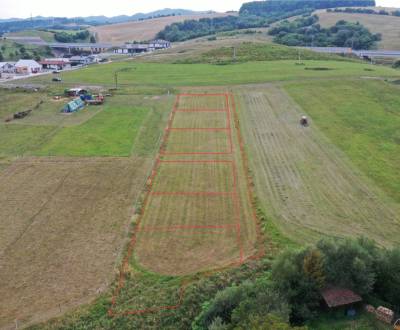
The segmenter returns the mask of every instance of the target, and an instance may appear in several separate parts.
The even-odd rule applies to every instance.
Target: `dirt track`
[[[244,130],[245,140],[250,151],[250,160],[255,179],[256,191],[266,212],[282,231],[294,240],[300,242],[312,242],[324,235],[339,236],[356,236],[363,235],[375,239],[380,245],[389,246],[398,241],[400,226],[399,212],[396,212],[396,206],[385,200],[380,192],[372,189],[366,178],[354,169],[344,154],[339,151],[312,123],[310,128],[303,128],[298,124],[302,111],[298,107],[282,89],[273,85],[239,89],[241,123]]]
[[[75,306],[89,301],[101,292],[105,291],[114,277],[113,271],[123,245],[127,238],[127,228],[133,213],[134,202],[143,188],[144,181],[151,161],[145,159],[95,158],[86,159],[36,158],[18,161],[0,173],[0,269],[0,328],[15,328],[16,318],[20,327],[35,322],[57,315]]]

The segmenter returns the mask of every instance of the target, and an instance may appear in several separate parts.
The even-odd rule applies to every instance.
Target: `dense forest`
[[[381,40],[381,34],[373,34],[365,27],[359,23],[350,23],[342,20],[337,22],[335,25],[329,28],[322,28],[318,23],[319,17],[315,15],[312,16],[299,18],[291,22],[285,21],[270,30],[269,34],[274,36],[274,42],[290,46],[342,47],[347,47],[355,49],[370,49],[374,47],[377,41]]]
[[[329,8],[333,8],[341,6],[375,6],[375,0],[279,0],[269,1],[258,1],[243,4],[240,10],[239,16],[232,16],[210,19],[190,20],[180,23],[173,23],[158,33],[157,38],[168,40],[172,42],[182,41],[195,38],[214,34],[220,32],[259,27],[265,27],[280,20],[299,15],[309,15],[316,9]]]
[[[250,15],[269,16],[273,13],[281,12],[285,12],[285,13],[298,10],[313,9],[322,9],[340,7],[360,7],[375,6],[375,0],[276,0],[272,1],[256,1],[243,4],[240,10],[240,15]]]
[[[240,17],[242,16],[226,16],[228,17],[211,18],[205,18],[198,20],[189,20],[179,23],[174,23],[168,26],[157,34],[157,38],[164,39],[173,42],[181,41],[214,34],[219,32],[258,27],[268,25],[265,19],[260,17],[254,16]]]
[[[74,33],[66,32],[60,31],[62,32],[55,32],[54,37],[57,42],[66,43],[72,43],[80,41],[86,41],[90,36],[90,34],[88,30],[78,32]]]

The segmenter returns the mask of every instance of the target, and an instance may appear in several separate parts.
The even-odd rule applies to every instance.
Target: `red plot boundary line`
[[[187,165],[194,164],[219,164],[230,165],[231,169],[232,177],[232,191],[151,191],[150,194],[155,195],[186,195],[190,196],[197,195],[210,195],[208,196],[222,195],[229,196],[235,193],[236,186],[235,165],[233,161],[206,160],[205,161],[199,160],[169,160],[171,161],[158,160],[157,165],[156,171],[158,174],[161,164],[183,164]],[[154,182],[157,178],[157,174],[153,179],[153,183],[152,190],[154,189]]]
[[[147,182],[147,192],[144,199],[140,214],[125,257],[122,264],[118,280],[117,286],[112,297],[111,306],[108,311],[109,317],[135,315],[140,315],[162,311],[171,310],[175,310],[181,307],[184,298],[186,287],[193,281],[187,280],[183,281],[179,290],[179,296],[178,303],[174,305],[161,306],[122,312],[115,312],[116,301],[126,281],[125,272],[127,268],[137,240],[137,233],[141,231],[140,227],[151,193],[158,166],[162,162],[175,162],[162,160],[161,161],[158,155],[151,174]],[[247,170],[248,162],[244,147],[244,144],[241,136],[238,116],[236,112],[236,107],[234,98],[232,94],[182,94],[178,96],[168,122],[168,126],[170,129],[173,118],[179,103],[180,96],[225,96],[227,108],[228,123],[230,131],[229,137],[231,146],[231,153],[233,153],[233,146],[231,126],[231,113],[229,104],[229,97],[232,103],[234,120],[240,147],[244,169]],[[237,235],[237,239],[240,250],[240,261],[235,261],[224,267],[203,273],[204,276],[212,275],[217,271],[221,271],[242,265],[246,260],[244,256],[243,246],[241,238],[240,217],[240,207],[237,180],[237,169],[234,161],[231,161],[233,168],[232,173],[234,181],[235,192],[231,195],[233,199],[237,222],[233,225],[222,225],[221,227],[232,229],[236,229]],[[252,207],[254,221],[256,222],[258,240],[262,238],[257,216],[254,206],[254,198],[251,186],[250,177],[246,174],[248,198]],[[167,129],[163,137],[159,155],[163,155],[162,151],[169,136]],[[247,258],[247,260],[252,259],[259,259],[264,255],[263,251],[255,255]],[[191,160],[185,160],[186,163],[195,163],[201,161]],[[213,161],[210,160],[202,162],[230,162],[228,161]],[[176,229],[174,226],[166,227],[166,230]],[[196,228],[199,229],[224,229],[222,228]]]

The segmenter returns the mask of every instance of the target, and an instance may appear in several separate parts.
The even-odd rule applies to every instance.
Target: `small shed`
[[[74,97],[87,94],[88,92],[88,91],[82,88],[73,88],[69,89],[66,89],[64,92],[65,95],[70,97]]]
[[[325,302],[329,308],[333,308],[351,305],[362,301],[361,295],[360,296],[349,289],[333,287],[334,288],[328,288],[324,289],[321,293],[323,298]]]
[[[84,108],[85,104],[80,98],[77,98],[72,101],[69,102],[62,110],[63,113],[71,113],[76,112],[83,108]]]

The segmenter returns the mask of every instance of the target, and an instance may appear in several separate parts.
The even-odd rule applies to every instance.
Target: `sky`
[[[68,17],[103,15],[107,16],[128,15],[132,15],[139,12],[149,12],[160,9],[167,8],[177,8],[197,10],[212,10],[221,12],[231,10],[238,10],[242,3],[249,2],[249,0],[138,0],[116,0],[112,1],[96,0],[70,0],[66,1],[54,0],[0,0],[0,18],[8,18],[12,17],[25,18],[32,16],[45,16]],[[395,7],[400,7],[400,0],[376,0],[378,6]]]

